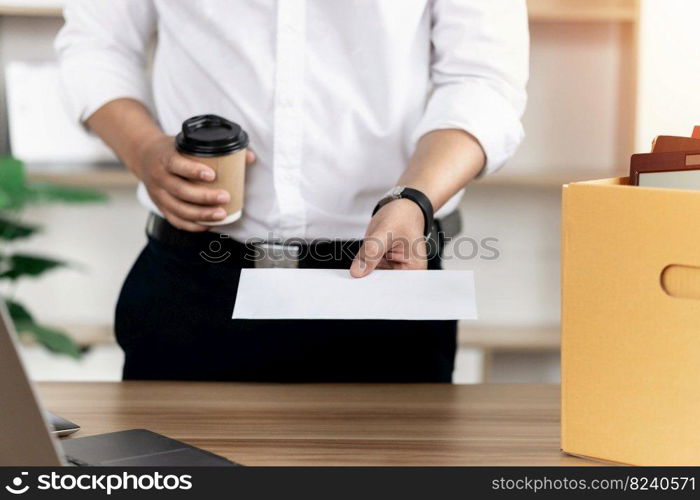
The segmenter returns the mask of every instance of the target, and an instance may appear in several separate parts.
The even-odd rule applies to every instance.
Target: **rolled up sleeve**
[[[146,70],[147,48],[154,34],[156,25],[156,13],[152,0],[69,0],[64,10],[65,23],[54,42],[59,61],[63,94],[70,113],[78,121],[83,122],[102,106],[117,98],[132,98],[148,106],[151,100],[149,79]]]
[[[432,56],[431,73],[433,89],[424,113],[414,133],[414,141],[432,131],[442,129],[459,129],[468,132],[478,140],[484,150],[487,160],[481,175],[497,170],[512,156],[525,136],[521,122],[527,99],[526,87],[528,77],[529,39],[526,0],[435,0],[432,5]]]

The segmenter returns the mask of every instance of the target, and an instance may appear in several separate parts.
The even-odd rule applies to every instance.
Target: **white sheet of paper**
[[[427,320],[477,319],[474,278],[472,271],[458,271],[376,270],[368,276],[360,279],[352,278],[347,269],[242,269],[233,315],[233,319],[360,319]]]

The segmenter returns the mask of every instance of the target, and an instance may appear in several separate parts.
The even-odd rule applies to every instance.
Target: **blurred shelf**
[[[532,174],[524,173],[512,174],[514,173],[499,172],[477,181],[475,183],[490,186],[542,187],[560,187],[565,184],[575,182],[605,178],[626,176],[629,173],[619,170],[601,171],[601,168],[592,168],[584,172],[578,171],[567,171],[563,169],[550,173],[536,173]]]
[[[109,325],[81,324],[68,324],[59,326],[62,330],[66,332],[81,346],[89,346],[105,344],[110,344],[115,342],[113,331],[113,327]]]
[[[41,6],[21,5],[17,2],[12,2],[8,4],[0,2],[0,16],[50,17],[58,17],[62,15],[63,8],[58,6],[45,5]]]
[[[630,23],[638,21],[639,0],[527,0],[529,17],[532,22],[614,22]]]
[[[638,0],[527,0],[530,20],[534,22],[636,22],[638,13]],[[15,16],[33,16],[37,17],[62,16],[62,8],[55,6],[23,6],[16,3],[4,4],[0,3],[0,15]]]
[[[124,166],[116,164],[108,165],[86,165],[72,166],[56,164],[46,165],[36,165],[28,164],[27,173],[30,180],[37,182],[44,182],[90,188],[123,188],[136,186],[138,180]]]
[[[491,352],[559,351],[560,346],[560,329],[559,325],[538,327],[491,327],[462,321],[459,326],[458,343],[459,347],[481,349]]]
[[[83,165],[77,166],[51,165],[30,165],[26,168],[30,180],[40,182],[48,182],[79,187],[100,188],[116,188],[135,187],[138,179],[121,165]],[[476,182],[477,185],[514,187],[549,188],[557,188],[568,183],[609,177],[626,176],[627,172],[619,171],[600,172],[600,169],[592,169],[586,173],[576,171],[567,173],[563,168],[555,173],[536,174],[520,173],[516,174],[508,173],[496,173]]]
[[[92,324],[62,324],[60,325],[49,325],[67,333],[76,343],[82,347],[86,347],[98,345],[111,344],[115,343],[112,325]],[[27,335],[21,335],[19,338],[22,344],[29,345],[33,345],[37,343],[36,341]]]
[[[507,352],[558,351],[560,347],[560,329],[558,325],[537,327],[510,327],[477,325],[471,322],[460,322],[458,340],[459,347],[481,349],[493,352]],[[86,346],[114,343],[113,325],[103,324],[61,324],[63,325],[53,325],[67,332],[79,345]],[[23,335],[22,340],[27,343],[34,343]]]
[[[136,187],[138,180],[124,166],[116,164],[110,165],[75,165],[47,164],[43,165],[35,164],[30,164],[26,167],[30,181],[47,182],[80,187],[99,188],[115,188]],[[611,177],[626,176],[628,172],[620,171],[603,171],[599,168],[592,168],[584,172],[576,171],[567,171],[563,168],[551,173],[497,173],[476,181],[476,185],[515,187],[550,188],[560,187],[568,183]]]

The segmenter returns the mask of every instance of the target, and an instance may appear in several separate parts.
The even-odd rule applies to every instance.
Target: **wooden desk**
[[[77,383],[40,383],[39,390],[46,408],[80,424],[83,428],[77,436],[135,428],[146,428],[209,450],[246,465],[585,465],[593,463],[559,453],[559,386],[537,385],[292,385],[158,382]]]

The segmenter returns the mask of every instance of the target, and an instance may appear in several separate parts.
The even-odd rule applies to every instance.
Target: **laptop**
[[[56,428],[50,427],[46,412],[42,411],[35,390],[26,373],[17,348],[15,329],[4,303],[0,300],[0,402],[0,421],[3,427],[0,431],[0,466],[60,466],[64,465],[91,466],[236,466],[237,464],[225,458],[156,433],[142,429],[137,429],[64,440],[59,443],[51,433]],[[68,422],[69,428],[74,429],[76,425]]]
[[[74,433],[80,430],[80,426],[64,418],[45,410],[44,413],[46,419],[49,425],[50,430],[55,436],[64,437]]]

